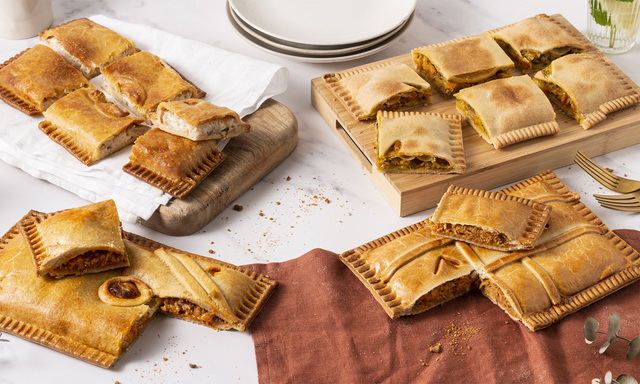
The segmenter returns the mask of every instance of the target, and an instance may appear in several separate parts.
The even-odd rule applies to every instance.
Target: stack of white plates
[[[228,0],[227,9],[230,21],[239,34],[249,42],[270,53],[295,60],[309,62],[332,62],[352,60],[376,53],[387,47],[405,31],[411,21],[417,0]]]

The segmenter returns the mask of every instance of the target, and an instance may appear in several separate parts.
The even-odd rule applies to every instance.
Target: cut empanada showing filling
[[[457,99],[456,102],[456,108],[463,116],[467,118],[472,126],[481,137],[486,141],[490,142],[489,134],[488,133],[481,118],[471,106],[463,100]]]
[[[478,35],[414,49],[412,53],[412,58],[417,71],[424,76],[446,96],[450,96],[462,89],[487,81],[511,76],[514,64],[493,39],[486,35]]]
[[[459,116],[417,112],[394,112],[382,111],[377,113],[377,140],[378,152],[377,163],[379,170],[389,172],[454,173],[460,173],[464,171],[465,167],[461,128],[461,120]]]
[[[557,16],[552,17],[547,15],[541,14],[499,29],[490,33],[503,50],[517,63],[520,68],[526,71],[538,69],[565,55],[583,52],[588,46],[577,36],[578,32],[574,32],[570,26],[564,25],[565,21],[558,20]]]
[[[464,224],[454,223],[436,223],[433,227],[434,231],[445,236],[456,238],[463,238],[474,244],[488,244],[494,247],[503,247],[509,244],[509,240],[506,234],[500,232],[490,228]]]
[[[223,328],[225,324],[224,320],[217,316],[215,312],[206,309],[188,300],[180,298],[166,298],[161,301],[160,310],[164,313],[213,328]]]
[[[534,79],[540,88],[570,116],[576,119],[585,130],[602,121],[610,114],[640,103],[640,92],[635,84],[626,79],[615,66],[599,53],[582,53],[565,56],[554,61],[548,66],[535,74]]]
[[[477,283],[477,274],[471,272],[470,274],[462,276],[444,283],[438,286],[418,299],[414,304],[411,310],[407,315],[418,314],[459,297],[473,289]]]
[[[50,275],[57,277],[69,275],[76,275],[84,273],[88,270],[103,270],[116,265],[125,266],[129,263],[126,254],[113,252],[106,250],[92,250],[80,254],[63,263],[49,271]]]

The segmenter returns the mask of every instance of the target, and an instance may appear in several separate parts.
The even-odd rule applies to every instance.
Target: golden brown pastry
[[[40,215],[32,219],[23,220],[21,229],[30,246],[38,275],[43,276],[47,275],[57,278],[70,275],[78,275],[98,272],[129,266],[129,260],[123,243],[121,226],[115,203],[111,199],[101,202],[48,215]]]
[[[498,45],[490,36],[484,35],[471,36],[422,47],[412,50],[412,58],[417,71],[446,96],[450,96],[461,89],[494,79],[512,76],[514,64]]]
[[[340,259],[358,278],[367,288],[391,318],[420,313],[468,292],[473,287],[477,277],[472,267],[458,250],[453,240],[442,238],[432,233],[427,222],[424,221],[397,231],[339,255]]]
[[[552,135],[560,132],[553,107],[545,95],[528,75],[495,80],[468,88],[462,90],[455,95],[457,110],[465,117],[480,136],[491,145],[498,149],[520,142],[543,136]]]
[[[464,152],[460,116],[420,112],[397,112],[379,111],[377,115],[377,149],[378,153],[377,162],[378,169],[385,172],[424,173],[444,174],[451,173],[463,173],[465,168]]]
[[[423,105],[429,102],[431,91],[430,85],[408,66],[404,64],[391,65],[375,66],[364,69],[358,69],[325,75],[325,80],[334,93],[351,113],[359,120],[366,120],[374,118],[379,110],[398,110],[407,109]]]
[[[20,234],[17,224],[5,234],[0,241],[0,330],[7,332],[74,357],[105,368],[112,366],[137,338],[158,308],[159,301],[153,298],[133,306],[114,306],[103,303],[98,296],[98,290],[105,280],[116,276],[119,272],[113,271],[56,279],[43,278],[37,275],[28,241]],[[39,213],[31,211],[24,219],[36,220]],[[122,291],[115,287],[114,292]]]
[[[85,18],[73,20],[44,31],[39,34],[40,38],[51,48],[61,55],[88,78],[97,77],[101,68],[122,57],[132,54],[136,51],[134,42],[101,25]]]
[[[202,97],[206,94],[195,86],[181,77],[174,69],[155,55],[146,51],[142,51],[117,60],[102,69],[102,73],[109,89],[109,93],[133,111],[140,115],[146,117],[147,113],[154,111],[160,102]]]
[[[450,186],[443,196],[430,220],[431,229],[434,234],[487,248],[505,251],[531,249],[542,232],[549,218],[551,208],[544,204],[528,199],[512,196],[497,192],[491,192],[454,186]]]
[[[242,121],[237,113],[228,108],[217,106],[201,99],[187,99],[160,103],[155,113],[150,113],[150,119],[162,130],[194,141],[215,140],[223,140],[235,137],[250,130],[250,125]]]
[[[146,131],[147,127],[141,124],[143,120],[132,116],[112,103],[108,102],[103,93],[91,87],[87,87],[75,91],[56,101],[44,114],[45,120],[39,124],[40,129],[52,139],[61,145],[69,152],[86,165],[90,165],[132,143],[135,139]]]
[[[568,55],[557,60],[535,75],[534,79],[543,91],[553,100],[570,116],[576,119],[585,130],[606,119],[607,115],[640,103],[640,92],[636,86],[620,76],[619,71],[600,54],[596,53],[585,53]]]
[[[88,82],[81,72],[65,61],[63,57],[44,45],[37,45],[20,53],[0,65],[0,98],[13,107],[28,115],[36,115],[41,113],[59,98],[79,88],[86,86]]]
[[[568,54],[581,52],[589,48],[584,41],[565,26],[559,23],[548,15],[541,14],[496,30],[490,34],[505,51],[518,65],[524,71],[539,69],[547,65],[556,59]]]
[[[224,159],[224,155],[218,151],[218,140],[194,141],[162,131],[158,128],[154,128],[138,138],[133,145],[129,162],[122,168],[128,173],[146,182],[159,188],[177,198],[182,198],[186,196],[216,168]]]

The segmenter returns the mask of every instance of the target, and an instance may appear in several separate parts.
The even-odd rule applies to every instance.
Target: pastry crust
[[[277,286],[277,282],[267,277],[221,261],[184,252],[130,233],[125,233],[127,250],[132,256],[131,266],[122,272],[126,276],[135,276],[148,285],[161,300],[160,310],[165,314],[204,325],[217,330],[233,329],[245,332],[273,290]]]
[[[470,36],[418,48],[412,49],[412,58],[417,71],[446,96],[450,96],[461,89],[485,82],[489,80],[511,76],[515,64],[488,35],[483,34],[475,36]]]
[[[101,284],[108,278],[116,276],[118,272],[111,271],[56,280],[39,277],[35,271],[29,244],[21,234],[16,223],[0,240],[0,330],[39,344],[104,368],[112,366],[136,339],[158,308],[159,300],[153,300],[141,305],[126,307],[111,306],[100,301],[97,292]],[[40,213],[31,211],[22,220],[37,220]]]
[[[130,144],[139,136],[146,132],[147,127],[142,125],[143,120],[132,116],[112,103],[108,102],[103,93],[91,87],[77,90],[56,101],[44,114],[45,120],[39,123],[39,128],[53,140],[60,144],[69,152],[86,165],[91,165]]]
[[[218,151],[218,140],[198,141],[192,141],[163,131],[158,128],[154,128],[138,138],[132,148],[131,155],[128,163],[124,165],[123,170],[128,173],[168,193],[177,198],[184,198],[212,172],[224,159],[224,155]]]
[[[540,88],[568,114],[577,120],[584,129],[588,129],[605,119],[608,114],[621,110],[640,103],[640,92],[637,87],[629,82],[619,70],[600,54],[594,53],[584,53],[565,56],[557,60],[541,71],[537,72],[534,78]]]
[[[88,84],[86,78],[76,69],[65,61],[63,57],[44,45],[36,45],[9,59],[0,66],[0,98],[13,107],[28,115],[38,115],[48,108],[56,100],[71,92]]]
[[[170,66],[155,55],[146,51],[142,51],[117,60],[102,69],[102,73],[110,90],[110,94],[139,115],[146,117],[149,112],[155,111],[159,103],[167,101],[204,97],[205,93],[186,80]]]
[[[97,76],[101,68],[122,57],[130,55],[136,52],[136,48],[134,42],[99,24],[85,18],[70,21],[39,33],[40,39],[83,73],[88,79]]]
[[[378,151],[377,164],[379,170],[385,172],[422,173],[444,174],[453,173],[462,173],[465,169],[463,142],[460,116],[436,113],[414,112],[397,112],[379,111],[377,115],[377,147]]]
[[[373,295],[378,302],[392,319],[407,315],[418,314],[468,292],[475,284],[477,277],[473,269],[457,249],[453,240],[442,238],[433,234],[430,229],[427,220],[404,228],[339,255],[341,261],[351,270]]]
[[[564,24],[545,14],[540,14],[490,32],[490,34],[513,60],[517,63],[520,68],[525,71],[535,70],[544,67],[554,60],[567,54],[578,53],[590,49],[590,45],[583,40],[585,39]]]
[[[122,229],[115,204],[112,199],[101,202],[48,215],[40,215],[33,219],[24,219],[21,224],[21,229],[29,244],[35,263],[36,271],[39,276],[47,275],[56,278],[72,275],[79,275],[98,272],[125,267],[129,265],[129,261],[122,237]]]
[[[543,136],[553,135],[559,132],[559,128],[553,107],[545,95],[529,76],[524,75],[505,79],[494,80],[462,90],[455,95],[457,110],[465,117],[480,136],[491,145],[498,149],[520,142]]]
[[[363,68],[325,75],[324,79],[332,91],[358,120],[366,120],[374,118],[379,110],[401,110],[419,106],[429,103],[431,92],[431,86],[407,65],[403,64],[385,65],[375,65]]]
[[[156,126],[165,131],[194,141],[215,140],[223,140],[235,137],[250,130],[250,125],[242,121],[237,113],[228,108],[217,106],[201,99],[187,99],[177,101],[163,102],[159,104],[156,112],[150,114],[150,118]]]
[[[450,186],[443,196],[430,220],[431,229],[435,234],[487,248],[505,251],[512,251],[532,248],[541,234],[549,218],[551,207],[532,200],[500,193],[454,186]]]

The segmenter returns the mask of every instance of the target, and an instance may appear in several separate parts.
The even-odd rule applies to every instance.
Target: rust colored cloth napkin
[[[390,320],[368,291],[338,259],[334,253],[316,249],[299,258],[283,263],[253,265],[249,267],[278,280],[280,284],[252,326],[260,383],[464,383],[468,382],[501,383],[590,383],[592,378],[603,377],[607,370],[613,371],[615,377],[622,373],[640,375],[640,358],[627,362],[625,343],[617,340],[603,356],[596,351],[605,338],[601,334],[594,345],[586,345],[583,336],[583,323],[591,315],[599,321],[601,330],[606,331],[608,314],[619,312],[622,319],[621,336],[634,337],[640,334],[640,283],[627,287],[543,330],[533,333],[509,318],[502,310],[476,291],[418,315]],[[618,230],[618,234],[636,249],[640,249],[640,232],[632,230]]]

